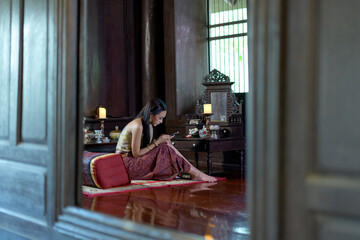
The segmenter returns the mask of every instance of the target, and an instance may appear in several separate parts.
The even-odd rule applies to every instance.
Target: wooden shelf
[[[95,152],[104,152],[115,153],[116,146],[117,144],[117,140],[112,140],[109,142],[96,143],[95,141],[84,144],[84,148],[86,151]]]

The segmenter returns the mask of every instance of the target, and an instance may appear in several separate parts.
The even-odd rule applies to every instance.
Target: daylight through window
[[[209,32],[209,41],[210,63],[210,70],[216,69],[228,76],[229,76],[231,81],[235,82],[232,87],[233,92],[249,92],[248,65],[248,48],[247,25],[247,0],[208,0]]]

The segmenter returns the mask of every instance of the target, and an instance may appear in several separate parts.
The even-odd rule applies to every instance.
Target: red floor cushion
[[[107,188],[117,187],[122,185],[129,184],[131,180],[130,179],[127,170],[125,166],[121,155],[114,153],[97,153],[84,151],[83,156],[83,184],[88,186],[106,189]]]

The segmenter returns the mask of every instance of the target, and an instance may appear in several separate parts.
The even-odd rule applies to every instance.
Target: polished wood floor
[[[87,197],[83,197],[83,208],[134,221],[134,222],[147,224],[169,228],[184,232],[200,235],[207,239],[248,239],[249,234],[248,221],[248,215],[246,211],[246,183],[242,177],[235,175],[229,175],[227,179],[214,183],[206,183],[164,188],[153,189],[123,193],[112,195],[99,196],[91,198]]]

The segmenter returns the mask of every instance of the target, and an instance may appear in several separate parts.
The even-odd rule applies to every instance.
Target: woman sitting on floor
[[[217,179],[200,171],[188,162],[183,156],[170,142],[173,136],[163,134],[157,139],[153,139],[153,127],[162,123],[167,113],[167,108],[165,103],[159,99],[154,99],[145,105],[145,106],[134,120],[127,124],[121,133],[116,148],[116,153],[120,153],[123,157],[124,162],[129,174],[130,178],[139,180],[144,179],[170,180],[185,173],[189,173],[192,179],[213,182]]]

